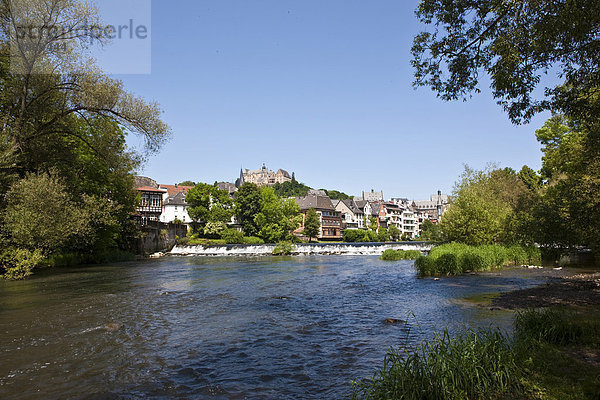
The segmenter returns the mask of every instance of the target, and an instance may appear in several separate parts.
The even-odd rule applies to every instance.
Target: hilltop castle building
[[[287,171],[280,169],[276,172],[268,169],[264,163],[262,168],[257,170],[252,170],[246,169],[240,171],[240,178],[236,181],[236,185],[238,188],[245,182],[253,183],[260,187],[265,186],[272,186],[278,183],[290,182],[293,180]]]

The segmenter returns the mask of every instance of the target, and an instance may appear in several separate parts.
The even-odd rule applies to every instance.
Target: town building
[[[163,202],[163,211],[160,217],[160,221],[166,223],[180,222],[184,224],[189,224],[193,222],[188,213],[188,205],[185,199],[186,194],[183,190],[172,195],[166,197]]]
[[[361,195],[362,200],[366,200],[372,202],[380,202],[384,201],[383,191],[377,192],[376,193],[373,189],[369,192],[362,192],[362,197]]]
[[[444,194],[439,190],[438,193],[430,196],[430,200],[421,200],[412,202],[411,206],[414,210],[424,214],[428,219],[435,221],[439,221],[444,213],[447,209],[449,205],[449,196]]]
[[[229,196],[233,198],[235,193],[238,189],[234,183],[224,182],[218,182],[217,184],[217,188],[224,191],[228,192]]]
[[[336,210],[331,200],[323,191],[317,190],[310,190],[306,196],[293,198],[299,206],[303,215],[301,227],[294,233],[300,236],[304,228],[304,221],[307,213],[311,208],[315,210],[319,216],[321,225],[320,231],[317,239],[322,240],[341,240],[343,232],[341,212]]]
[[[139,193],[141,198],[140,202],[136,208],[136,212],[135,216],[143,226],[151,221],[160,221],[160,217],[163,211],[163,196],[168,192],[164,189],[161,189],[149,186],[144,186],[135,188]]]
[[[253,183],[260,187],[265,186],[272,186],[277,183],[292,182],[292,177],[287,171],[280,169],[276,172],[268,169],[264,163],[262,168],[257,170],[252,170],[246,169],[240,171],[240,176],[235,185],[238,188],[246,182]]]
[[[353,199],[347,199],[345,200],[336,200],[332,201],[333,204],[336,210],[340,212],[342,217],[344,229],[365,229],[365,222],[364,213],[357,205]]]

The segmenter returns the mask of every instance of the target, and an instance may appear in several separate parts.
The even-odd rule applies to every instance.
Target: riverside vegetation
[[[380,259],[386,261],[410,260],[415,260],[422,256],[421,252],[417,250],[411,250],[403,251],[405,250],[400,250],[387,249],[383,253]]]
[[[521,246],[515,245],[508,247],[497,245],[470,246],[462,243],[450,243],[433,248],[428,256],[421,256],[416,259],[415,265],[418,275],[423,277],[427,276],[458,275],[467,272],[482,272],[509,265],[541,265],[541,250],[535,246]]]
[[[600,365],[589,362],[578,352],[582,347],[593,353],[600,354],[600,313],[596,310],[574,312],[566,309],[522,310],[515,315],[513,338],[496,329],[468,330],[453,335],[446,330],[435,335],[433,339],[412,347],[406,346],[390,350],[385,358],[383,367],[371,378],[353,382],[353,399],[450,399],[463,400],[499,398],[568,400],[573,399],[598,399],[600,395]]]
[[[126,91],[121,82],[106,75],[95,65],[85,48],[86,44],[105,39],[96,37],[95,29],[78,29],[81,20],[93,26],[104,26],[95,7],[83,1],[50,0],[44,7],[31,5],[25,14],[5,0],[0,5],[0,104],[2,122],[0,136],[0,276],[11,279],[21,279],[31,274],[34,267],[59,263],[66,260],[103,261],[133,251],[133,242],[140,233],[131,219],[137,200],[133,185],[133,174],[140,166],[144,156],[157,151],[170,136],[171,130],[161,119],[162,112],[157,103],[149,102]],[[15,35],[14,29],[27,26],[39,28],[41,32],[70,32],[69,36],[49,34],[9,42]],[[127,137],[136,134],[143,144],[137,151],[126,146]]]

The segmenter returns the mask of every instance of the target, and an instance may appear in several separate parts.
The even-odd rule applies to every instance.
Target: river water
[[[44,271],[24,282],[0,282],[0,399],[100,399],[175,398],[220,399],[330,399],[347,397],[351,392],[350,380],[372,375],[382,362],[387,348],[406,342],[415,343],[430,335],[434,329],[495,324],[507,329],[510,325],[511,314],[472,306],[459,299],[468,295],[535,286],[545,279],[544,274],[514,268],[498,273],[439,279],[417,279],[411,261],[383,262],[372,256],[309,256],[237,258],[170,257],[151,261]],[[403,319],[407,323],[385,324],[385,318]]]

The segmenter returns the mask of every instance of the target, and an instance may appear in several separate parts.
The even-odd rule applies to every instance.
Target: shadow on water
[[[0,282],[0,354],[0,398],[29,399],[64,398],[122,398],[169,397],[230,399],[299,398],[340,398],[350,393],[349,380],[370,375],[380,366],[387,348],[406,342],[407,333],[415,344],[438,328],[457,329],[464,325],[483,326],[496,323],[505,328],[509,327],[511,315],[474,306],[459,299],[484,293],[535,286],[546,278],[543,274],[533,277],[525,271],[514,269],[497,273],[441,279],[417,279],[411,261],[384,262],[370,256],[307,256],[300,257],[202,258],[198,257],[170,258],[142,262],[45,271],[24,282]]]

